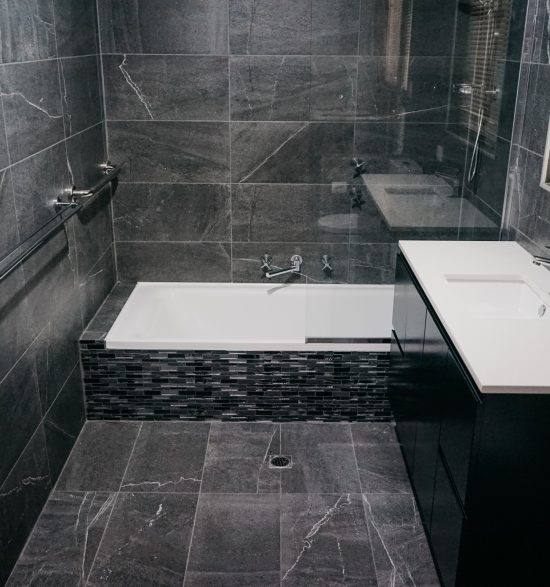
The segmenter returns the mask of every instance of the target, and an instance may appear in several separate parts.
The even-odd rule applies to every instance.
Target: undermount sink
[[[446,275],[445,277],[457,299],[458,303],[474,314],[487,317],[514,319],[547,319],[550,315],[546,300],[534,290],[532,286],[519,276],[510,275],[500,276],[482,275],[478,276],[466,275]]]

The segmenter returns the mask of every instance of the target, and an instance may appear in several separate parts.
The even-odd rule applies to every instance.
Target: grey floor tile
[[[145,422],[141,429],[125,475],[121,487],[121,491],[146,492],[179,492],[198,493],[200,489],[202,472],[206,453],[210,424],[190,422]]]
[[[140,427],[140,423],[120,422],[88,422],[84,427],[70,456],[56,487],[57,491],[117,491],[120,485]]]
[[[361,496],[352,494],[341,495],[283,495],[281,505],[281,585],[295,587],[346,585],[360,587],[377,587],[377,580]]]
[[[56,492],[51,495],[39,520],[8,582],[9,586],[38,585],[65,586],[84,585],[87,578],[116,497],[116,493],[72,493]]]
[[[349,425],[326,423],[319,424],[313,423],[291,423],[282,425],[281,442],[281,453],[287,455],[291,455],[293,460],[293,468],[281,471],[282,493],[360,493],[359,481]]]
[[[363,491],[369,493],[388,493],[407,494],[412,492],[399,444],[387,444],[355,444],[355,449],[361,483]]]
[[[372,545],[379,587],[438,587],[439,583],[429,548],[413,495],[394,495],[364,494],[363,499]]]
[[[203,478],[202,493],[278,493],[280,489],[280,471],[269,468],[269,456],[280,452],[280,425],[269,423],[227,423],[217,422],[212,424]]]
[[[351,423],[351,428],[353,440],[356,445],[363,444],[389,444],[387,443],[397,444],[398,441],[393,423],[385,422],[363,422],[359,423]]]
[[[182,587],[198,496],[181,494],[137,493],[120,493],[90,575],[88,585],[118,585],[123,586],[152,585]]]
[[[280,532],[279,528],[280,502],[280,495],[210,494],[200,496],[193,539],[185,581],[185,587],[279,587],[280,571]]]

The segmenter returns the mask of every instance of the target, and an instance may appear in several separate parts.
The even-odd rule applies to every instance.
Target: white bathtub
[[[138,283],[106,337],[106,347],[112,349],[175,350],[279,351],[331,351],[384,352],[389,350],[393,299],[393,286],[368,285],[326,285]]]

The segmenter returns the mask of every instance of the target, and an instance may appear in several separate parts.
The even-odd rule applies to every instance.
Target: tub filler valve
[[[265,277],[268,279],[281,275],[288,274],[292,274],[290,273],[296,274],[300,273],[301,267],[303,260],[300,255],[293,255],[290,260],[291,266],[290,268],[272,272],[273,271],[269,271],[265,273]]]
[[[328,255],[323,255],[321,259],[323,273],[328,277],[332,277],[333,268],[331,264],[330,263],[330,259]]]
[[[262,264],[261,266],[261,270],[265,273],[266,273],[272,270],[272,266],[273,260],[271,256],[267,254],[266,254],[262,256],[260,260]]]

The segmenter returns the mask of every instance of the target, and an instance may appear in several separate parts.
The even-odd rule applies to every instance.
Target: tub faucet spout
[[[292,273],[300,273],[301,266],[303,262],[302,256],[297,255],[293,255],[290,260],[291,266],[290,268],[277,271],[269,271],[265,273],[265,277],[268,279],[281,275]]]

